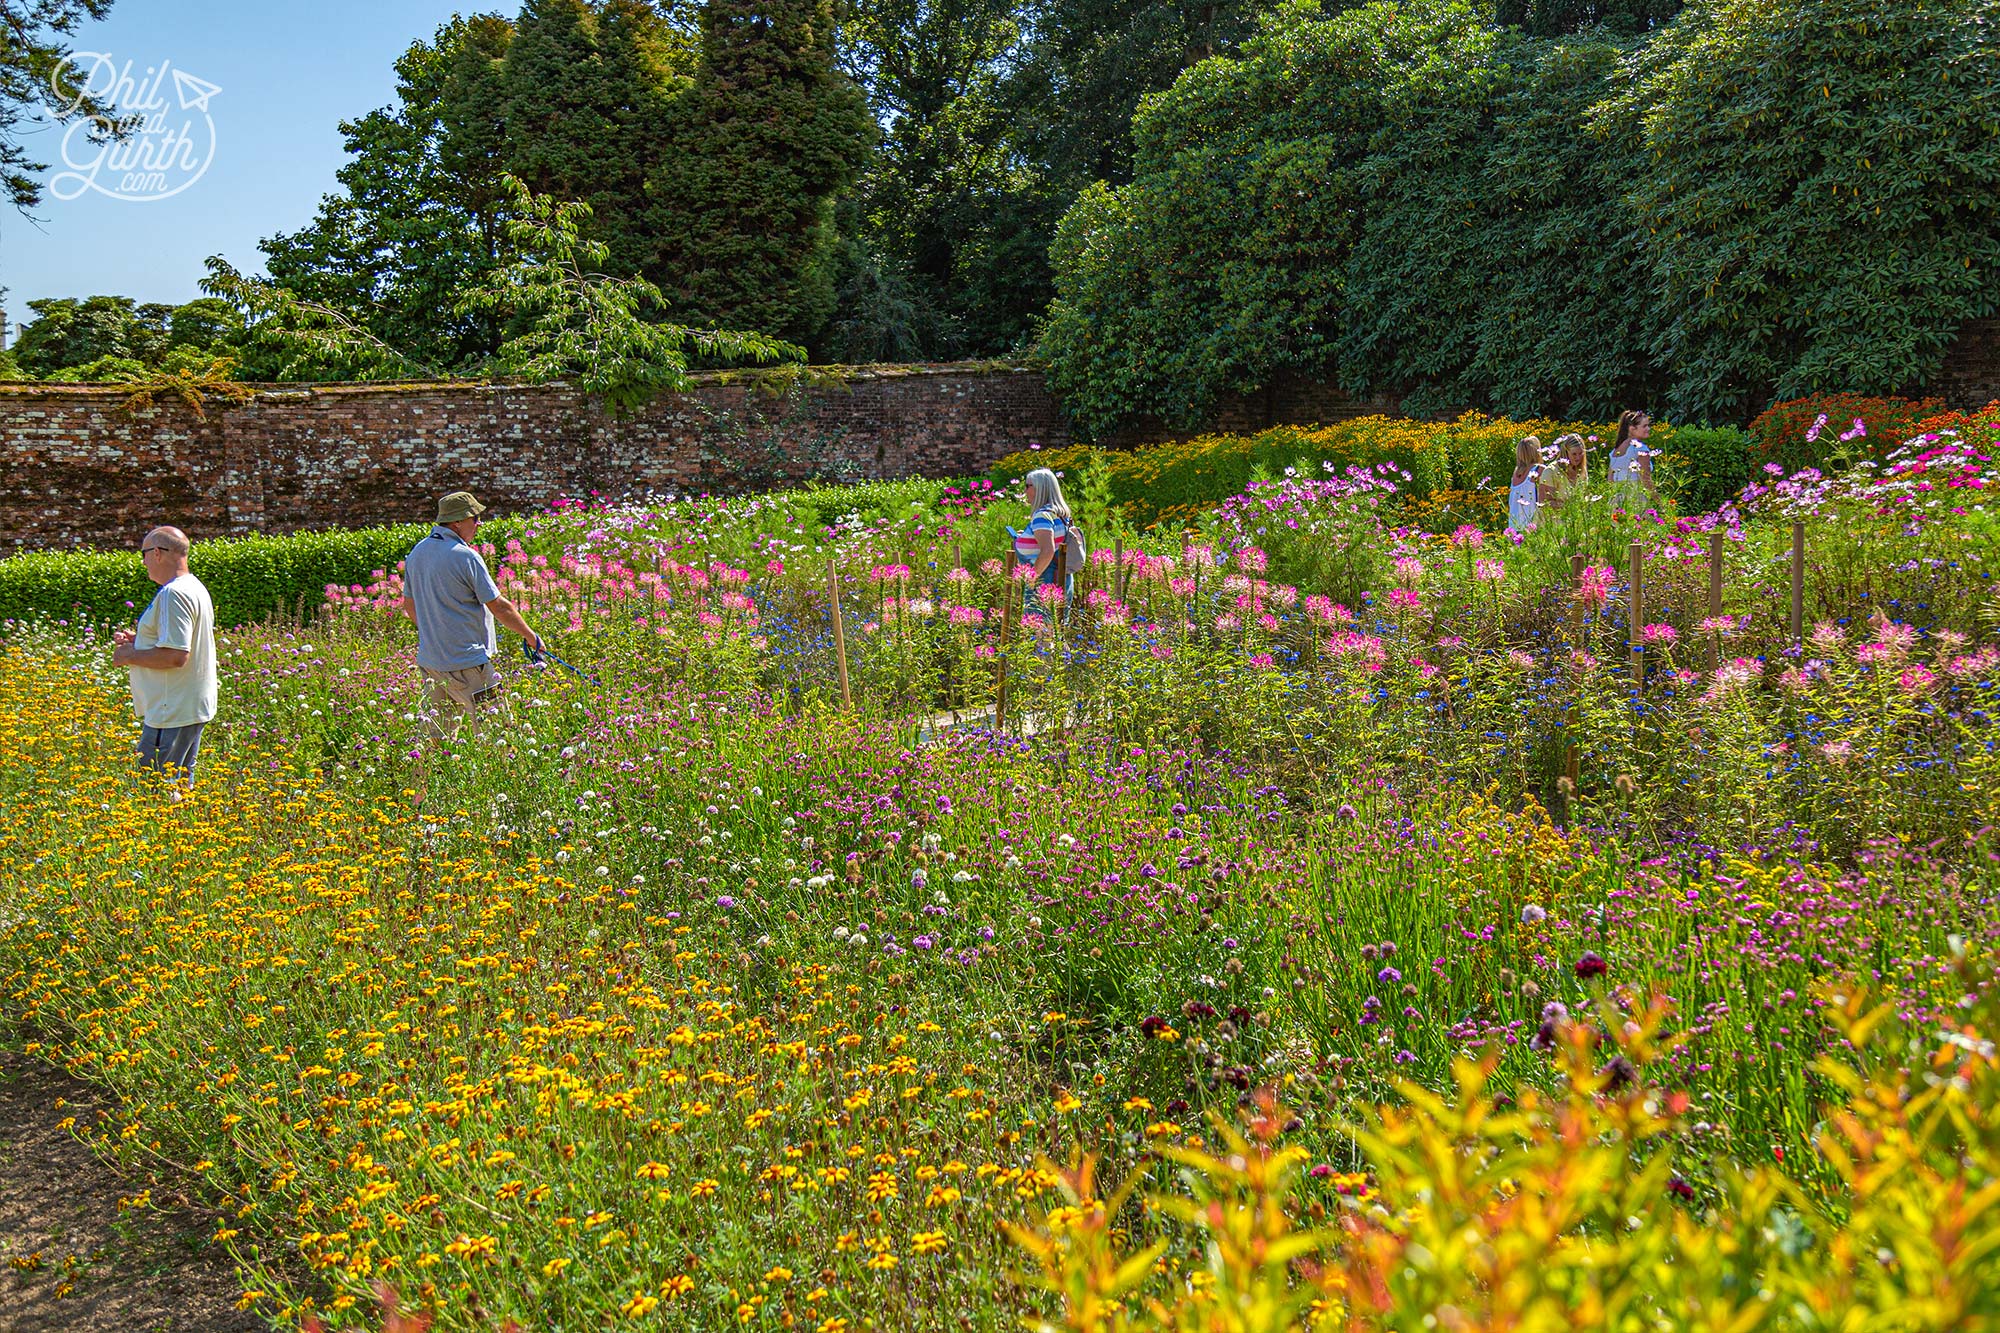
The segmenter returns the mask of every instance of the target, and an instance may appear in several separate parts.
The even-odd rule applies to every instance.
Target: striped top
[[[1051,531],[1057,549],[1065,544],[1069,524],[1049,510],[1043,509],[1033,513],[1026,529],[1022,531],[1011,530],[1017,562],[1032,566],[1040,556],[1038,532]]]

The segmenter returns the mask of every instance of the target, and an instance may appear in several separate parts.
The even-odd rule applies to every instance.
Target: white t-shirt
[[[185,665],[172,669],[129,667],[136,712],[147,726],[164,729],[209,722],[218,710],[219,685],[215,659],[213,605],[207,588],[190,573],[182,573],[162,586],[138,621],[134,647],[141,650],[159,647],[184,649],[189,653]]]

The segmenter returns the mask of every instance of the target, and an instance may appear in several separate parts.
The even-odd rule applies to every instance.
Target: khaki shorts
[[[443,671],[421,668],[426,694],[433,706],[441,710],[448,705],[468,711],[491,700],[499,689],[498,677],[491,662],[455,670]]]

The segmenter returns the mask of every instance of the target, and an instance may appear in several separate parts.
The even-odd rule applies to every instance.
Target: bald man
[[[114,636],[113,664],[129,668],[134,702],[142,724],[137,753],[143,766],[172,776],[178,786],[190,786],[203,728],[217,713],[219,689],[215,658],[213,605],[207,588],[188,570],[189,540],[178,528],[162,526],[147,533],[139,549],[147,574],[160,588],[132,631],[120,630]]]

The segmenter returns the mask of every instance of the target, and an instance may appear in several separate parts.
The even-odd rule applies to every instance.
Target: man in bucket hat
[[[509,599],[501,595],[480,554],[472,544],[485,508],[470,493],[447,493],[439,502],[434,528],[409,552],[404,565],[405,595],[398,609],[415,623],[418,633],[417,659],[431,704],[440,717],[451,719],[440,729],[455,730],[459,720],[492,697],[499,688],[493,660],[496,650],[495,621],[523,637],[537,653],[542,642]]]

